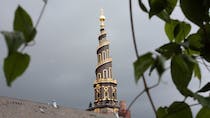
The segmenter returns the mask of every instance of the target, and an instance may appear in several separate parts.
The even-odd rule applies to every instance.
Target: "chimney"
[[[130,110],[127,110],[126,105],[126,101],[122,100],[121,100],[119,104],[120,107],[119,112],[119,116],[125,118],[131,118]]]

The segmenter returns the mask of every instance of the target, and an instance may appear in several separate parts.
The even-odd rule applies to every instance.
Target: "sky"
[[[88,106],[94,99],[93,83],[95,79],[95,69],[97,61],[96,48],[98,44],[99,26],[99,21],[100,9],[103,8],[106,16],[105,28],[108,34],[107,38],[111,43],[110,45],[111,55],[113,59],[113,71],[114,77],[118,82],[118,100],[125,100],[128,106],[136,95],[143,90],[143,84],[141,80],[136,84],[134,80],[133,63],[136,59],[133,46],[130,27],[128,0],[49,0],[44,14],[37,29],[38,31],[35,40],[35,45],[26,48],[23,52],[30,54],[31,60],[29,67],[23,75],[13,82],[12,87],[7,87],[3,71],[3,69],[0,69],[0,96],[5,96],[36,101],[46,103],[50,100],[55,99],[58,104],[69,108],[86,109]],[[142,54],[150,50],[154,51],[154,49],[169,41],[168,40],[164,32],[164,23],[160,20],[154,17],[150,20],[148,20],[148,16],[140,10],[137,1],[133,3],[134,11],[134,21],[138,47],[138,51]],[[0,0],[0,30],[12,31],[14,12],[18,5],[21,5],[30,15],[35,23],[37,20],[42,7],[44,5],[42,0]],[[161,84],[156,88],[151,91],[152,97],[157,108],[160,106],[168,106],[174,101],[181,101],[184,99],[175,88],[171,81],[170,72],[166,71],[162,78]],[[137,101],[131,108],[132,118],[151,118],[155,116],[145,93]],[[6,47],[3,36],[0,34],[0,66],[2,67],[3,61],[7,53]],[[150,76],[145,75],[149,85],[157,83],[158,77],[155,72]],[[193,79],[189,86],[189,87],[195,90],[199,88],[198,80]],[[179,10],[175,10],[172,16],[184,19]],[[209,78],[210,76],[208,72],[202,68],[203,78]],[[192,107],[194,114],[201,107]],[[201,85],[208,81],[207,79],[203,79]],[[197,30],[194,26],[192,31]]]

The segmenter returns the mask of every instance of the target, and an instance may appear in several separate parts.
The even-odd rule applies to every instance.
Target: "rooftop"
[[[60,106],[56,107],[52,104],[46,104],[35,102],[30,101],[26,100],[17,99],[6,97],[1,97],[0,95],[0,118],[116,118],[114,115],[110,114],[111,115],[99,114],[95,113],[76,109],[67,108]]]

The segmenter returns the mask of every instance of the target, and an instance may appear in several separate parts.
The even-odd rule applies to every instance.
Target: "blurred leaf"
[[[177,55],[173,57],[171,61],[171,73],[172,79],[177,88],[180,92],[182,95],[187,96],[191,96],[191,93],[187,88],[188,85],[191,80],[193,69],[194,64],[191,59],[191,58],[186,55]]]
[[[177,0],[167,0],[167,5],[166,10],[169,15],[172,13],[177,3]]]
[[[163,11],[155,15],[159,16],[158,17],[166,22],[170,22],[170,20],[171,20],[169,15],[164,9]]]
[[[43,0],[44,3],[47,4],[48,0]]]
[[[191,27],[192,26],[184,22],[177,22],[179,23],[175,26],[174,30],[173,34],[174,32],[174,37],[176,42],[179,43],[184,40],[187,35],[189,34]]]
[[[182,11],[187,18],[191,21],[199,26],[203,26],[203,22],[206,21],[207,21],[208,15],[208,10],[209,4],[204,4],[204,1],[207,1],[205,0],[180,0],[180,4]]]
[[[172,104],[167,108],[167,107],[164,108],[160,107],[157,112],[158,118],[193,118],[191,109],[190,109],[189,105],[183,102],[175,102]]]
[[[174,41],[178,43],[179,43],[184,40],[187,35],[189,34],[191,27],[190,25],[184,22],[181,22],[177,20],[171,20],[170,22],[166,22],[165,27],[165,32],[168,37],[170,41]]]
[[[154,62],[154,60],[152,56],[152,53],[147,53],[141,56],[134,62],[134,66],[135,78],[136,84],[140,78],[143,74]]]
[[[204,107],[210,108],[210,97],[204,97],[196,93],[194,94],[194,98],[196,98],[200,104]]]
[[[198,78],[201,83],[201,71],[198,63],[195,63],[194,68],[194,76]]]
[[[210,45],[209,47],[210,43],[210,37],[209,39],[210,35],[210,24],[206,24],[203,28],[200,28],[198,32],[202,38],[202,42],[204,46],[201,51],[201,54],[200,54],[206,61],[210,62]]]
[[[4,35],[5,41],[7,45],[8,51],[8,55],[10,55],[15,52],[17,52],[21,45],[25,43],[23,35],[21,32],[14,32],[2,31],[1,33]]]
[[[165,62],[165,58],[162,56],[157,56],[155,59],[154,63],[151,67],[149,74],[150,76],[151,74],[154,69],[156,69],[159,76],[159,78],[160,78],[165,70],[164,64]]]
[[[174,102],[168,109],[169,114],[167,118],[193,118],[191,109],[190,109],[189,105],[183,102]]]
[[[204,45],[202,43],[202,37],[197,33],[195,34],[191,34],[187,39],[187,40],[189,43],[189,48],[196,51],[200,51],[203,47]]]
[[[210,109],[206,107],[202,107],[204,108],[201,108],[196,117],[197,118],[210,118]]]
[[[167,112],[168,108],[166,107],[159,107],[157,111],[157,115],[158,117],[156,118],[166,118],[168,117],[164,117],[168,114],[168,110]]]
[[[170,43],[166,44],[155,50],[161,54],[167,59],[171,58],[173,55],[180,54],[182,50],[181,49],[179,44],[175,43]]]
[[[208,83],[203,87],[197,92],[206,92],[210,90],[210,83]]]
[[[177,0],[166,0],[167,4],[166,2],[167,6],[164,8],[166,9],[164,9],[160,12],[156,14],[158,17],[166,22],[170,22],[171,18],[170,20],[170,15],[173,11],[177,3]]]
[[[148,11],[143,2],[141,1],[143,0],[137,0],[139,1],[139,5],[142,10],[147,13]]]
[[[11,86],[11,84],[18,76],[22,75],[28,66],[30,61],[30,59],[29,55],[25,54],[22,54],[18,52],[14,52],[16,53],[13,53],[7,57],[5,58],[4,63],[4,72],[6,79],[8,87],[9,86]]]
[[[29,14],[20,6],[19,5],[15,12],[15,17],[13,26],[15,31],[18,31],[23,33],[24,35],[25,41],[28,42],[32,41],[34,38],[36,34],[36,30],[33,26],[32,20]]]
[[[150,9],[149,14],[150,19],[152,16],[157,14],[161,12],[161,11],[167,7],[167,1],[165,0],[149,0]]]
[[[165,25],[165,32],[168,37],[170,41],[173,41],[175,37],[174,34],[174,30],[177,25],[178,25],[178,21],[176,20],[171,20],[170,22],[166,22]]]

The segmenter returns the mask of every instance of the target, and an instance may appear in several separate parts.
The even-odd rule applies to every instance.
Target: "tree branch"
[[[144,92],[146,92],[145,88],[144,90],[141,91],[132,101],[129,105],[127,109],[128,112],[129,110],[139,97],[141,97],[141,94],[142,96]],[[148,89],[152,89],[158,86],[160,82],[159,80],[159,82],[155,84],[150,87],[148,87]]]
[[[44,6],[43,6],[37,21],[35,27],[36,28],[37,28],[42,17],[46,7],[47,3],[44,3]]]
[[[146,92],[145,89],[141,91],[132,101],[129,105],[127,109],[128,112],[131,107],[141,95],[143,95],[144,92]]]
[[[144,75],[142,75],[144,86],[146,93],[148,97],[153,110],[157,118],[157,114],[155,106],[150,93],[149,88],[148,86]]]
[[[135,52],[137,59],[139,56],[139,55],[137,47],[135,34],[134,27],[133,19],[132,8],[132,1],[130,0],[129,1],[130,15],[131,31],[132,31],[132,32],[133,45],[134,45]]]
[[[134,45],[135,52],[137,59],[139,56],[139,55],[137,47],[135,34],[134,27],[133,19],[132,8],[132,2],[133,1],[129,0],[130,15],[131,30],[132,32],[133,45]],[[142,75],[143,79],[143,80],[145,91],[146,92],[150,102],[153,110],[157,118],[157,116],[156,109],[150,94],[148,86],[146,81],[144,75]]]

